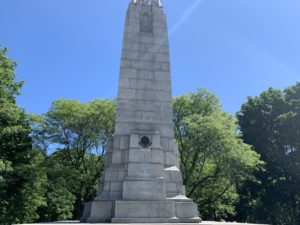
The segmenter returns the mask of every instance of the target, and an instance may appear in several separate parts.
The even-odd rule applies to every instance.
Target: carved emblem
[[[152,143],[149,137],[145,136],[142,136],[140,139],[140,143],[139,141],[140,146],[144,147],[142,148],[147,148],[151,146],[152,144]]]

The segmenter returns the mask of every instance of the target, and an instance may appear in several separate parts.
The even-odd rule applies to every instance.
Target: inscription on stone
[[[138,158],[139,162],[151,162],[151,157],[152,159],[151,154],[151,150],[149,149],[140,149],[139,152]]]
[[[152,16],[148,13],[146,12],[142,14],[140,21],[140,30],[141,32],[152,33],[153,29],[152,20]]]
[[[159,113],[157,112],[144,112],[139,111],[141,112],[126,112],[122,113],[123,120],[127,121],[129,120],[145,122],[156,122],[161,121],[161,117]]]

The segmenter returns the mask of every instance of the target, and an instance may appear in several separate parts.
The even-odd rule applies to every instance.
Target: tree
[[[249,182],[244,185],[240,191],[245,197],[241,203],[239,214],[239,218],[244,220],[282,225],[286,224],[293,225],[300,224],[300,175],[300,153],[299,149],[300,131],[300,83],[295,84],[297,85],[288,88],[283,91],[271,88],[255,98],[249,97],[247,102],[242,106],[241,111],[237,114],[243,137],[246,143],[253,145],[255,149],[266,163],[264,171],[257,172],[256,176],[258,183]]]
[[[76,173],[71,169],[65,166],[61,161],[60,152],[58,152],[46,157],[44,164],[44,168],[45,168],[48,180],[47,184],[45,187],[46,191],[45,192],[46,205],[43,206],[38,209],[38,214],[40,215],[39,222],[56,221],[62,221],[67,220],[73,217],[72,213],[74,210],[74,206],[76,197],[73,193],[74,188],[76,188],[76,183],[78,172]]]
[[[242,184],[247,178],[250,179],[255,168],[261,165],[258,154],[253,151],[250,146],[243,143],[238,133],[238,128],[233,117],[223,111],[220,106],[219,101],[214,95],[200,88],[197,92],[175,98],[174,103],[174,114],[175,136],[179,146],[181,161],[181,169],[186,187],[188,196],[193,198],[197,203],[204,219],[211,219],[215,220],[226,219],[230,215],[235,214],[235,205],[239,198],[237,191],[237,186]]]
[[[31,116],[32,132],[35,146],[41,149],[45,152],[51,153],[50,149],[55,147],[55,156],[51,155],[45,160],[57,161],[62,165],[65,171],[71,170],[73,175],[71,179],[61,174],[68,187],[68,192],[72,193],[75,197],[74,209],[73,214],[73,218],[80,219],[83,209],[84,203],[93,199],[96,195],[98,182],[103,170],[104,163],[103,159],[106,148],[106,143],[111,137],[114,129],[115,109],[115,102],[110,100],[103,100],[97,99],[88,103],[82,103],[78,101],[60,99],[53,102],[51,109],[45,115],[41,116],[35,115]],[[55,177],[50,176],[50,184],[52,181],[56,185]],[[52,173],[50,170],[48,174]]]
[[[25,112],[16,105],[16,96],[20,94],[19,90],[22,86],[24,82],[15,82],[16,75],[14,71],[17,64],[6,56],[7,49],[0,49],[0,185],[1,189],[0,196],[0,224],[22,223],[34,221],[39,216],[36,212],[37,208],[45,203],[43,196],[43,186],[46,180],[45,175],[41,169],[41,164],[44,158],[42,153],[32,148],[32,141],[30,137],[30,128]]]

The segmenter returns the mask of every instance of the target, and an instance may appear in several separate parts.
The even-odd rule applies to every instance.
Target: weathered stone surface
[[[171,201],[116,201],[115,212],[115,218],[169,218],[175,218],[176,216],[176,210],[175,203]]]
[[[199,225],[260,225],[258,224],[241,223],[231,222],[223,222],[205,221],[201,222],[203,223],[199,223]],[[37,224],[44,225],[79,225],[79,221],[62,221],[64,222],[59,222],[39,223]],[[153,221],[146,223],[136,223],[136,225],[150,225],[153,223],[155,223],[154,219]],[[162,225],[170,225],[174,224],[169,222],[166,222],[162,223],[157,223],[157,225],[161,224]],[[101,224],[102,225],[113,225],[113,223],[102,223]],[[178,225],[189,225],[189,223],[178,223]],[[96,225],[98,224],[96,223],[85,223],[88,225]],[[129,223],[134,223],[134,218],[131,222],[126,222]],[[25,225],[37,225],[35,224],[22,224]],[[121,219],[120,218],[118,222],[122,223]],[[266,224],[259,224],[262,225],[268,225]],[[127,219],[125,220],[127,221]],[[178,221],[177,219],[176,221]],[[98,223],[99,225],[100,223]]]
[[[165,182],[161,180],[155,180],[151,181],[147,180],[149,181],[124,181],[123,184],[123,199],[126,200],[137,200],[135,199],[152,201],[157,200],[162,200],[166,199],[166,193],[164,190],[166,189]],[[141,203],[146,203],[142,201]]]
[[[94,201],[91,203],[86,203],[85,211],[86,209],[86,211],[83,218],[81,218],[81,222],[95,223],[96,222],[109,222],[111,219],[113,207],[113,202],[111,201]]]
[[[185,196],[185,191],[182,181],[182,176],[179,167],[179,155],[178,148],[174,140],[172,98],[169,49],[166,19],[160,1],[156,0],[133,0],[130,4],[127,12],[122,53],[115,130],[115,134],[107,147],[105,171],[100,183],[97,198],[91,203],[87,203],[82,221],[87,222],[140,223],[196,223],[200,222],[197,205]]]

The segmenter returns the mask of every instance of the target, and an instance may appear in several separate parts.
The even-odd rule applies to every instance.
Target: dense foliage
[[[32,141],[30,137],[30,128],[25,112],[16,105],[16,98],[23,83],[15,81],[16,75],[14,71],[16,64],[6,56],[7,49],[0,49],[0,224],[6,224],[28,222],[38,219],[37,208],[45,204],[44,191],[44,186],[46,182],[46,177],[41,165],[44,159],[44,155],[40,152],[32,147]]]
[[[103,170],[103,158],[106,144],[113,132],[115,112],[115,103],[110,100],[101,100],[97,99],[88,103],[82,103],[78,101],[60,99],[53,102],[52,106],[46,114],[41,116],[37,115],[31,115],[32,135],[35,147],[49,153],[45,160],[45,169],[48,179],[47,192],[46,199],[48,204],[40,209],[42,221],[64,220],[69,218],[78,219],[81,217],[83,211],[84,203],[93,199],[96,195],[98,182]]]
[[[237,191],[237,186],[241,185],[248,179],[252,179],[252,174],[254,170],[259,168],[262,163],[259,159],[259,155],[253,151],[249,145],[244,144],[237,131],[237,127],[234,118],[222,110],[216,97],[207,91],[200,89],[198,92],[187,95],[183,95],[175,99],[174,104],[174,113],[175,135],[178,142],[181,158],[181,167],[187,191],[187,195],[197,202],[203,218],[204,219],[216,220],[225,219],[230,215],[234,215],[236,211],[235,205],[239,199]]]
[[[84,202],[91,200],[95,197],[99,178],[103,169],[103,156],[107,140],[111,137],[114,125],[115,105],[114,101],[108,100],[97,100],[87,103],[62,99],[54,101],[49,111],[44,115],[28,115],[16,105],[16,98],[23,83],[15,81],[16,75],[14,71],[16,64],[6,56],[7,49],[1,49],[0,54],[0,224],[23,223],[38,221],[53,221],[71,219],[77,219],[81,216]]]
[[[300,82],[295,85],[288,88],[283,91],[271,88],[255,98],[249,98],[247,103],[243,105],[241,110],[238,114],[239,123],[245,142],[252,145],[266,163],[264,172],[260,172],[256,173],[256,177],[259,182],[249,182],[241,188],[240,193],[243,197],[239,210],[239,219],[249,221],[270,223],[275,225],[279,224],[294,225],[300,225]]]

